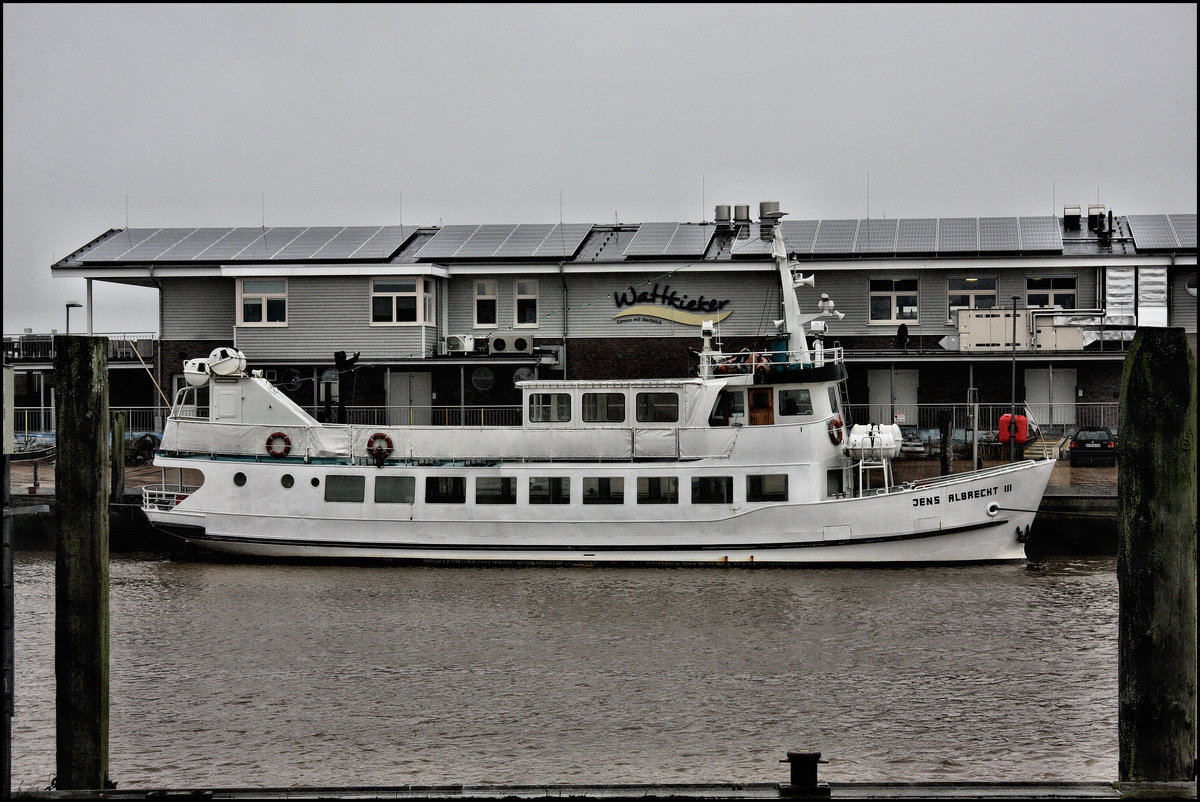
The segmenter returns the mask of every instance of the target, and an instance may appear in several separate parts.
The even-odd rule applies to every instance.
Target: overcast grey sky
[[[51,279],[49,265],[111,228],[216,226],[691,221],[711,218],[714,205],[778,200],[792,218],[1061,215],[1063,204],[1103,202],[1117,214],[1197,212],[1196,5],[718,5],[335,5],[4,5],[4,333],[63,328],[66,300],[85,300],[84,280]],[[156,331],[155,292],[96,282],[96,332]],[[84,330],[83,310],[74,311],[71,330]]]

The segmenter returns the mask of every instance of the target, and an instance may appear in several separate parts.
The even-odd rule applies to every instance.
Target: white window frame
[[[1073,309],[1078,308],[1078,278],[1074,275],[1049,275],[1045,276],[1026,276],[1026,283],[1025,302],[1027,308],[1054,308]],[[1050,282],[1051,286],[1045,289],[1030,289],[1029,282],[1036,280],[1046,280]],[[1047,295],[1048,304],[1034,304],[1031,299],[1035,295]],[[1055,282],[1066,282],[1067,280],[1072,284],[1069,292],[1063,287],[1054,287]],[[1060,299],[1064,300],[1068,294],[1071,298],[1070,304],[1058,303]]]
[[[890,277],[888,278],[868,278],[868,317],[869,325],[920,324],[920,278],[908,277],[900,278]],[[916,300],[916,316],[912,318],[898,317],[898,298],[914,296]],[[872,301],[877,298],[889,298],[889,319],[873,318]],[[884,281],[891,282],[892,289],[887,291],[872,289],[871,284],[878,281]],[[895,283],[908,281],[916,282],[916,290],[898,290]]]
[[[237,327],[288,327],[288,282],[286,278],[238,278],[237,283]],[[268,301],[282,299],[284,303],[284,321],[267,321],[267,305]],[[245,321],[245,306],[247,301],[259,300],[262,316],[262,321]],[[282,285],[282,292],[262,291],[247,291],[245,284],[255,282],[277,283]]]
[[[494,280],[478,279],[473,282],[473,307],[474,327],[494,329],[499,327],[499,315],[497,282]],[[495,305],[494,321],[490,323],[480,323],[479,318],[479,302],[489,300]]]
[[[997,308],[999,304],[998,278],[994,276],[949,276],[947,280],[947,324],[953,324],[957,322],[955,312],[966,309]],[[954,289],[949,285],[955,281],[972,282],[970,281],[991,282],[991,289],[975,288]],[[955,306],[950,301],[951,296],[965,296],[969,297],[967,306]],[[991,296],[992,303],[991,307],[980,307],[978,304],[979,298]]]
[[[537,279],[515,279],[513,285],[514,298],[513,321],[514,328],[535,328],[539,326],[538,319],[539,311],[539,283]],[[521,322],[520,317],[521,301],[532,299],[534,304],[534,322]],[[524,285],[526,292],[521,292]]]
[[[370,280],[369,307],[369,325],[386,327],[422,325],[422,304],[421,277],[396,276],[374,278]],[[411,321],[396,320],[396,298],[413,298],[414,305],[415,319]],[[381,298],[388,298],[391,302],[391,320],[375,320],[375,301]],[[405,282],[412,283],[412,291],[381,290],[377,288],[377,282]]]

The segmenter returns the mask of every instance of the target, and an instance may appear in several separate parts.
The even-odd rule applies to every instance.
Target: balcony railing
[[[54,334],[27,334],[14,336],[3,336],[3,353],[5,361],[16,362],[36,362],[54,360]],[[109,338],[108,359],[116,361],[135,360],[139,357],[146,361],[153,358],[158,334],[153,332],[125,332],[123,333],[103,333],[90,335]]]

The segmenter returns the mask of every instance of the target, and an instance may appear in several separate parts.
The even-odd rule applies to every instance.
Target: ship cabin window
[[[748,502],[779,502],[788,500],[788,478],[786,474],[770,474],[766,475],[747,475],[746,493]]]
[[[673,476],[666,477],[641,476],[637,477],[637,504],[677,504],[679,500],[678,485],[678,478]]]
[[[836,415],[839,411],[839,405],[837,388],[834,386],[828,386],[828,393],[830,404],[831,413]]]
[[[512,477],[493,477],[481,476],[476,479],[476,504],[515,504],[517,500],[516,495],[516,479]]]
[[[287,279],[238,279],[238,291],[239,299],[237,324],[243,326],[287,326]]]
[[[570,477],[531,477],[529,483],[529,504],[570,504]]]
[[[582,417],[585,422],[621,423],[625,421],[625,394],[618,392],[609,393],[584,393],[582,397]]]
[[[809,391],[806,387],[797,389],[779,389],[779,415],[784,416],[813,415],[813,408]]]
[[[365,477],[361,475],[341,475],[333,474],[326,477],[324,493],[324,499],[328,502],[348,502],[352,503],[364,501]]]
[[[679,420],[679,403],[678,394],[673,392],[644,392],[636,394],[636,418],[638,422],[675,422]]]
[[[744,422],[746,414],[745,407],[745,394],[743,390],[726,388],[721,390],[709,419],[709,426],[716,426],[739,425]]]
[[[827,497],[836,497],[841,495],[844,491],[844,472],[840,469],[832,469],[827,471]]]
[[[460,504],[466,502],[465,483],[465,477],[457,476],[428,476],[425,483],[425,502],[430,503],[451,503]]]
[[[623,477],[583,477],[583,504],[624,504],[624,481]]]
[[[376,478],[374,489],[374,499],[376,503],[395,503],[412,504],[415,500],[415,478],[411,476],[381,476]]]
[[[531,393],[529,397],[529,422],[566,422],[571,420],[571,396],[566,393]]]
[[[733,478],[729,476],[706,476],[702,477],[691,477],[691,499],[693,504],[729,504],[733,502]]]

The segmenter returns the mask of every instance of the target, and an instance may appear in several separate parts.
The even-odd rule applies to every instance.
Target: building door
[[[757,387],[749,389],[749,425],[773,425],[773,387]]]
[[[894,423],[907,427],[920,426],[917,415],[918,369],[889,369],[887,370],[868,370],[869,423],[887,424]]]
[[[388,424],[393,425],[430,425],[431,421],[432,391],[431,374],[427,372],[390,372],[388,387]]]
[[[1068,426],[1076,423],[1076,370],[1050,367],[1046,369],[1025,369],[1024,374],[1026,405],[1038,426]]]

